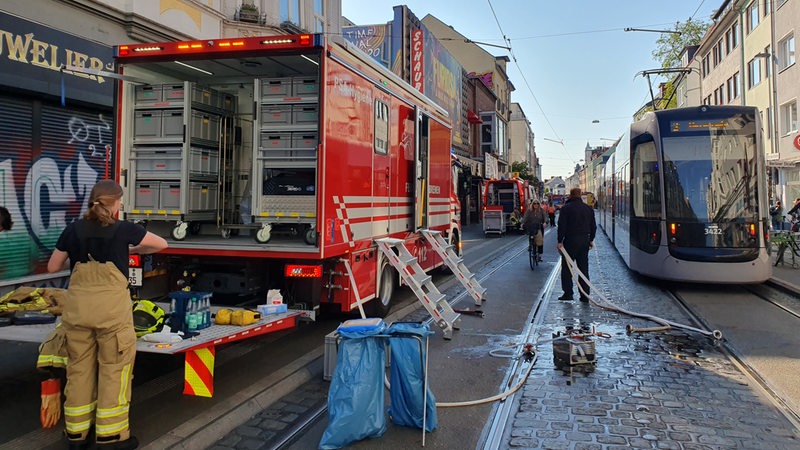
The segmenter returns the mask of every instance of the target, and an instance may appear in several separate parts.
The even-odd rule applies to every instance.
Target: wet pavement
[[[592,449],[654,448],[661,449],[717,449],[721,448],[770,449],[800,449],[800,435],[794,424],[785,418],[758,386],[738,369],[711,340],[698,334],[674,329],[667,332],[626,334],[626,326],[646,327],[654,324],[577,301],[559,301],[560,285],[556,278],[555,287],[546,294],[533,337],[538,359],[522,389],[515,394],[508,419],[502,428],[499,448]],[[590,252],[590,273],[592,281],[608,300],[625,309],[651,314],[677,322],[694,325],[684,311],[654,286],[646,283],[629,271],[604,235],[599,230],[595,249]],[[314,380],[236,428],[210,448],[217,449],[247,449],[272,448],[266,441],[280,431],[294,426],[319,406],[319,393],[327,391],[328,383]],[[595,337],[596,364],[575,365],[572,371],[559,370],[554,365],[552,335],[569,327],[589,326],[609,337]],[[383,438],[357,444],[357,448],[419,448],[417,436],[399,447],[394,447],[388,432]],[[776,268],[775,275],[788,285],[800,285],[800,271],[787,266]],[[488,278],[484,284],[490,292],[501,289],[498,285],[509,280]],[[465,240],[481,231],[475,225],[465,228]],[[546,256],[555,246],[553,232],[546,241]],[[444,378],[435,365],[431,369],[431,379]],[[444,431],[440,429],[431,434],[436,448],[457,448],[447,445],[435,445],[435,435]],[[542,269],[549,270],[556,266],[546,261]],[[419,319],[419,311],[406,320]],[[447,425],[440,416],[440,425]],[[484,444],[473,442],[481,449]]]
[[[710,340],[699,335],[674,329],[665,333],[625,334],[625,326],[644,327],[653,324],[575,301],[557,301],[561,289],[557,286],[549,299],[539,336],[540,340],[569,325],[588,324],[610,334],[611,338],[595,338],[597,362],[591,370],[578,372],[570,376],[554,368],[552,344],[539,345],[539,360],[526,383],[524,390],[515,400],[514,412],[505,427],[505,442],[508,448],[582,449],[624,448],[694,449],[699,448],[800,449],[799,432],[762,393]],[[640,279],[628,270],[605,236],[598,233],[597,248],[590,252],[590,273],[592,281],[608,300],[626,309],[651,314],[677,322],[693,325],[688,316],[672,301],[666,301],[655,287],[641,283]]]

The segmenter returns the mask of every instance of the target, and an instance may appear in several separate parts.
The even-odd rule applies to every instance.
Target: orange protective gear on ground
[[[103,263],[92,261],[77,264],[72,272],[63,313],[63,326],[66,332],[66,342],[69,360],[65,393],[64,413],[68,438],[75,441],[85,441],[94,422],[96,437],[105,443],[127,440],[130,436],[128,417],[131,394],[132,372],[136,349],[136,339],[133,323],[130,295],[127,287],[128,281],[112,262]]]
[[[42,427],[46,429],[54,426],[59,421],[61,414],[61,379],[49,379],[41,382],[41,396],[40,419]]]

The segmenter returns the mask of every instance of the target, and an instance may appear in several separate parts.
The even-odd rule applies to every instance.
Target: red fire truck
[[[483,203],[484,217],[487,212],[502,215],[501,220],[497,221],[503,229],[489,231],[500,232],[513,231],[519,228],[521,219],[528,207],[530,201],[535,198],[535,192],[527,180],[514,177],[509,179],[491,179],[486,182],[483,193]]]
[[[182,273],[189,273],[193,290],[214,292],[216,297],[247,295],[260,298],[269,289],[279,289],[288,305],[314,311],[321,305],[333,305],[345,312],[357,308],[360,298],[375,316],[387,314],[399,275],[376,246],[376,238],[400,238],[426,271],[442,265],[442,260],[419,230],[438,230],[450,245],[460,248],[460,214],[451,155],[451,128],[447,113],[398,77],[344,41],[308,34],[124,45],[117,48],[117,144],[120,151],[120,181],[126,190],[124,218],[145,223],[149,231],[171,238],[169,249],[144,262],[144,270],[132,270],[133,281],[143,281],[142,291],[171,288]]]

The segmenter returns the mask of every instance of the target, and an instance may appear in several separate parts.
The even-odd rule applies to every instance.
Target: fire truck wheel
[[[171,232],[172,237],[176,240],[181,241],[185,239],[187,235],[188,228],[188,224],[185,222],[178,222]]]
[[[391,307],[391,302],[396,282],[395,281],[395,271],[388,263],[384,263],[381,270],[381,275],[378,287],[377,297],[370,303],[371,307],[369,312],[371,316],[382,318],[387,316]]]
[[[267,225],[258,230],[256,233],[255,238],[258,243],[266,244],[271,238],[271,226]]]
[[[316,230],[312,227],[310,227],[305,231],[304,236],[304,242],[309,245],[316,245],[317,241],[317,235]]]

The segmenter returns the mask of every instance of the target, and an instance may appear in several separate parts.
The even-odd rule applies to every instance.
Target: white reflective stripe
[[[78,406],[68,407],[65,406],[64,411],[65,416],[77,416],[94,412],[96,407],[96,401],[86,405],[82,406]]]
[[[112,408],[98,408],[96,414],[96,418],[106,418],[113,417],[128,413],[130,406],[126,404]]]
[[[104,436],[118,434],[122,431],[129,428],[129,421],[127,418],[123,421],[111,424],[96,424],[95,429],[97,436]]]
[[[79,422],[70,422],[69,420],[65,420],[65,427],[68,433],[79,433],[88,430],[91,426],[93,421],[90,418],[90,420]]]
[[[127,398],[126,396],[129,379],[130,376],[131,364],[126,364],[120,374],[120,392],[118,398],[118,404],[123,405],[127,404]]]

